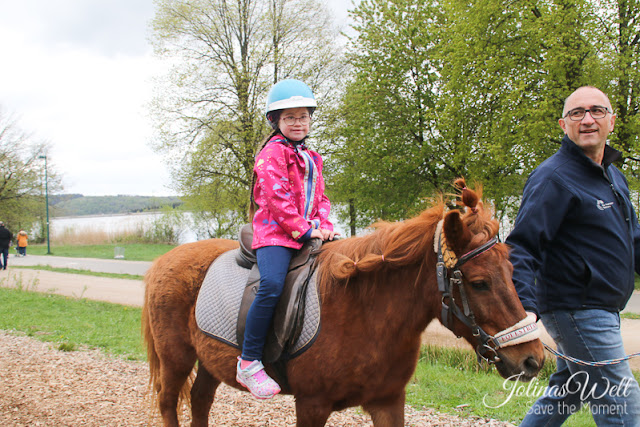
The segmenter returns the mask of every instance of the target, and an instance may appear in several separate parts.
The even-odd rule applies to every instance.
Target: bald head
[[[613,111],[611,103],[607,95],[599,89],[593,86],[582,86],[574,91],[574,92],[565,99],[563,111],[562,116],[563,117],[573,108],[572,101],[577,97],[582,95],[586,95],[602,99],[603,101],[601,105],[608,108],[610,112]]]
[[[584,154],[597,164],[601,164],[608,136],[613,131],[616,117],[613,113],[609,98],[601,91],[595,87],[585,86],[576,90],[566,99],[562,117],[557,121],[567,136],[572,142],[583,150]],[[567,113],[575,109],[579,114],[567,118]],[[603,109],[607,111],[603,114]]]

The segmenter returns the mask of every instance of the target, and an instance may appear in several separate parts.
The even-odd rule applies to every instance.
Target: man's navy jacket
[[[640,265],[640,231],[636,215],[630,202],[628,185],[623,173],[610,163],[620,158],[620,153],[609,146],[605,147],[603,166],[597,165],[565,135],[560,149],[536,168],[530,175],[524,188],[522,202],[513,230],[505,242],[511,246],[510,259],[514,266],[513,281],[525,310],[538,314],[554,310],[569,310],[595,308],[618,312],[624,308],[634,290],[634,272]]]

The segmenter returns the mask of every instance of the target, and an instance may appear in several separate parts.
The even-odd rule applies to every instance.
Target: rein
[[[500,332],[493,336],[485,332],[477,323],[472,310],[469,305],[467,294],[464,289],[463,276],[460,268],[463,264],[477,256],[491,249],[498,241],[497,236],[477,248],[463,255],[458,259],[453,250],[448,247],[442,227],[443,219],[438,223],[434,239],[434,249],[438,258],[436,269],[438,288],[442,295],[442,304],[441,321],[443,325],[453,332],[453,315],[465,325],[471,329],[473,336],[477,338],[480,343],[475,349],[479,363],[483,361],[493,365],[501,360],[497,353],[498,348],[514,345],[533,340],[539,337],[539,333],[535,316],[528,316],[514,325]],[[458,287],[463,310],[454,302],[453,291],[454,287]],[[450,278],[449,270],[453,271]]]

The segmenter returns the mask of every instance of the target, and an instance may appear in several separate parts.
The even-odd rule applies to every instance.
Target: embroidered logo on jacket
[[[603,201],[602,200],[598,200],[597,202],[597,206],[599,210],[604,210],[612,207],[613,203],[614,202],[610,202],[606,203]]]

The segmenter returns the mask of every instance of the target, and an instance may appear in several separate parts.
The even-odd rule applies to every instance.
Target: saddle
[[[310,238],[291,260],[283,291],[275,310],[272,325],[268,332],[263,355],[263,363],[271,363],[279,360],[285,351],[293,349],[298,354],[305,350],[311,343],[306,328],[304,336],[300,337],[304,327],[309,325],[304,323],[307,290],[316,270],[316,257],[322,246],[322,240]],[[235,331],[235,336],[231,337],[231,331],[224,333],[215,332],[212,336],[242,349],[247,315],[260,286],[260,277],[255,252],[251,247],[254,232],[250,223],[241,228],[239,235],[240,248],[227,255],[235,257],[236,267],[231,269],[233,261],[226,255],[220,257],[221,266],[228,274],[235,270],[234,278],[246,277],[246,284],[242,293]],[[207,309],[204,302],[199,299],[196,308],[196,317],[205,318]],[[213,330],[218,331],[221,327],[200,327],[206,332]],[[316,313],[308,321],[317,316],[315,321],[319,322],[319,307],[315,307]],[[297,339],[309,343],[301,349]],[[233,310],[229,305],[224,310]],[[208,289],[203,289],[202,293],[206,294]],[[210,270],[214,270],[215,261]],[[237,292],[228,288],[228,292]],[[229,279],[222,279],[227,284]],[[221,312],[221,307],[214,311]],[[318,301],[313,298],[309,301]],[[249,270],[248,274],[242,272]],[[203,321],[203,326],[208,323]]]
[[[272,326],[269,331],[263,353],[263,362],[270,363],[277,361],[282,355],[284,350],[292,346],[300,336],[304,325],[305,304],[307,289],[317,265],[316,258],[321,248],[323,242],[319,239],[309,239],[291,260],[283,291],[274,313]],[[247,315],[250,307],[259,289],[260,277],[255,252],[251,247],[253,236],[252,224],[245,224],[239,232],[239,239],[240,247],[235,256],[236,261],[239,266],[251,270],[242,296],[236,329],[237,341],[242,349]]]

